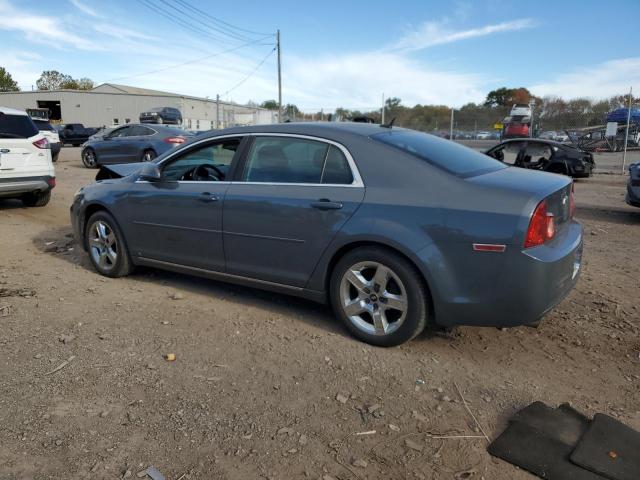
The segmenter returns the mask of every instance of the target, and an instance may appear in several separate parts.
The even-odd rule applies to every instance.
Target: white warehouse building
[[[258,107],[248,106],[202,98],[109,83],[104,83],[90,90],[49,90],[10,92],[0,92],[0,106],[22,109],[48,108],[50,120],[59,123],[81,123],[88,127],[106,127],[131,123],[139,123],[139,114],[154,107],[173,107],[180,110],[183,120],[182,126],[187,129],[200,131],[242,125],[268,124],[277,122],[277,112]]]

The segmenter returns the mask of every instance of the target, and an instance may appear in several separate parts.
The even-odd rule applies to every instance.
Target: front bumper
[[[581,225],[573,220],[558,236],[548,244],[528,249],[509,246],[504,254],[486,252],[481,255],[510,255],[505,258],[499,272],[492,276],[487,272],[485,285],[478,285],[474,294],[458,294],[449,301],[445,299],[439,305],[435,305],[437,324],[445,326],[461,325],[507,327],[537,324],[541,318],[566,297],[577,283],[581,271],[583,246]]]
[[[54,177],[48,176],[38,176],[36,177],[28,177],[6,178],[0,179],[0,197],[15,197],[25,193],[40,192],[44,192],[53,188],[50,183]]]

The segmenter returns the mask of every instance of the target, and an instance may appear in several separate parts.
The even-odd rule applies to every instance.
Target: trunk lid
[[[563,175],[537,171],[515,167],[509,167],[503,169],[470,178],[466,180],[491,189],[514,192],[529,197],[523,212],[527,225],[536,207],[541,201],[546,200],[547,204],[547,211],[554,215],[555,224],[558,231],[571,220],[570,205],[572,182],[570,178]]]

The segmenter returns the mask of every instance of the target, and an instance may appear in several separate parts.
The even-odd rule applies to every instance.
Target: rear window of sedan
[[[28,138],[37,134],[38,130],[31,119],[31,118],[25,115],[13,115],[0,113],[0,138]]]
[[[371,138],[411,154],[453,174],[462,177],[467,177],[507,168],[502,163],[483,154],[454,142],[416,131],[406,130],[391,130],[387,132],[372,135]]]

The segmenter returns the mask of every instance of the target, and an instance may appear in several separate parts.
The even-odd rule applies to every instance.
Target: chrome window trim
[[[353,176],[353,182],[349,184],[300,183],[274,182],[248,182],[242,181],[220,182],[197,182],[199,183],[224,184],[222,183],[236,184],[259,185],[286,186],[318,186],[333,187],[364,188],[364,184],[356,163],[348,149],[343,145],[335,141],[328,139],[309,135],[267,132],[252,132],[248,133],[239,133],[227,134],[214,137],[209,137],[189,145],[190,148],[204,143],[231,138],[236,138],[263,136],[298,138],[323,142],[335,146],[341,150],[347,160]],[[160,167],[166,162],[170,161],[181,152],[177,151],[169,155],[157,164]],[[135,183],[149,183],[149,182],[137,180]],[[197,183],[192,181],[184,181],[184,183]]]

